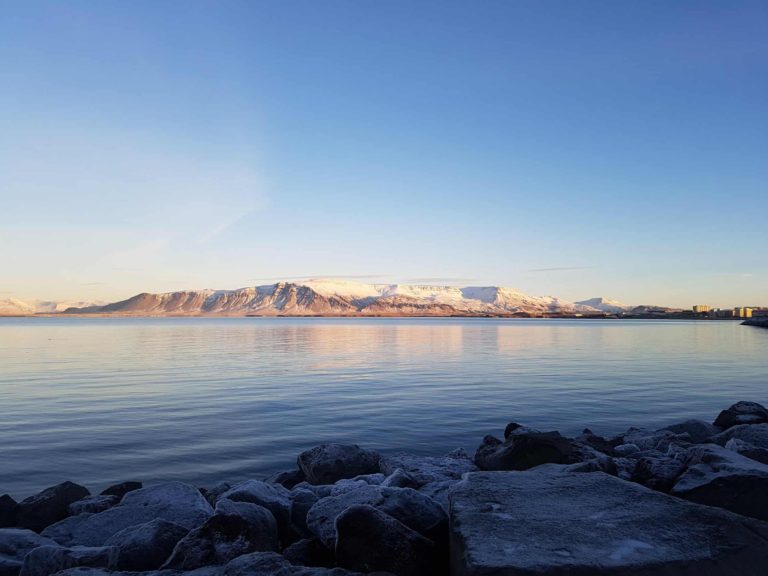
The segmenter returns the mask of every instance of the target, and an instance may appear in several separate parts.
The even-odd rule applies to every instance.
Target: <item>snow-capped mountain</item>
[[[0,300],[0,315],[5,316],[29,315],[35,313],[34,306],[20,300],[9,298],[8,299]]]
[[[69,308],[77,307],[78,308],[102,305],[104,302],[95,302],[68,300],[64,301],[36,300],[28,302],[13,298],[0,300],[0,316],[18,316],[38,314],[48,314],[59,313]]]
[[[616,301],[601,297],[598,297],[576,302],[577,305],[584,306],[609,313],[618,313],[631,310],[634,307]]]
[[[279,282],[275,284],[231,290],[199,290],[157,294],[143,293],[123,301],[101,306],[74,307],[66,310],[67,313],[133,315],[265,315],[376,316],[527,315],[539,315],[551,313],[601,313],[602,309],[549,296],[531,296],[510,288],[498,287],[465,287],[394,284],[368,284],[330,279],[317,279],[300,282]]]

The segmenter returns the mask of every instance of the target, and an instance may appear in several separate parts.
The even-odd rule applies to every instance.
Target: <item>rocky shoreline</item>
[[[353,576],[364,574],[407,576],[553,575],[761,575],[768,572],[768,409],[754,402],[739,402],[719,414],[712,424],[692,419],[658,430],[631,428],[615,438],[603,438],[587,430],[575,439],[510,422],[501,438],[486,435],[473,457],[459,449],[444,456],[384,455],[352,445],[324,444],[299,454],[296,468],[264,479],[201,488],[175,481],[146,487],[130,480],[96,494],[68,481],[16,503],[9,495],[0,496],[0,576],[141,576]]]

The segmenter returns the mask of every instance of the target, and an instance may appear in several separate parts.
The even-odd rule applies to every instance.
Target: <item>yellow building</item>
[[[741,318],[752,318],[753,309],[746,307],[735,307],[734,310],[734,316]]]
[[[706,305],[694,305],[692,309],[694,313],[706,313],[710,312],[710,306]]]

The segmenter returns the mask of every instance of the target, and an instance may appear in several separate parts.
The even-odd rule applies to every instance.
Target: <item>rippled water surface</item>
[[[720,409],[741,398],[768,403],[768,331],[727,322],[452,319],[205,319],[0,319],[0,491],[21,497],[67,478],[99,490],[114,481],[179,479],[203,485],[264,475],[292,465],[299,451],[323,441],[353,442],[378,449],[438,453],[462,446],[472,452],[485,433],[499,434],[511,420],[574,434],[586,426],[607,436],[633,425],[659,426],[686,417],[713,418]]]

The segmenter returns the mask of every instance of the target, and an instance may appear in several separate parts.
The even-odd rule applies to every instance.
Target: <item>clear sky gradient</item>
[[[768,305],[768,6],[765,2],[337,1],[0,1],[0,297],[119,300],[141,291],[239,287],[301,277],[354,277],[366,281],[504,285],[575,300],[601,295],[636,304]]]

